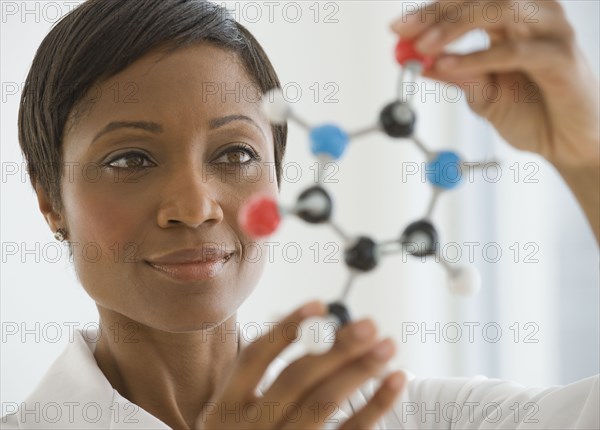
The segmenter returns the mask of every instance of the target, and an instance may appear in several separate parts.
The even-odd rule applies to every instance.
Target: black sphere
[[[401,238],[401,243],[405,246],[411,244],[417,246],[417,250],[410,250],[409,253],[414,256],[421,257],[434,254],[436,245],[438,241],[438,237],[436,229],[429,221],[424,220],[420,220],[410,224],[404,231]],[[417,243],[416,236],[422,236],[422,235],[426,236],[426,242]]]
[[[339,302],[333,302],[328,305],[328,312],[336,317],[342,326],[346,324],[351,321],[350,313],[345,305]]]
[[[301,205],[310,200],[319,200],[323,202],[322,207],[318,207],[314,209],[305,207],[295,213],[296,215],[307,222],[315,224],[322,223],[328,221],[331,217],[333,206],[332,200],[328,193],[320,186],[313,186],[302,192],[298,198],[297,205]]]
[[[405,102],[396,101],[387,105],[382,111],[380,115],[380,122],[385,133],[391,137],[398,138],[405,138],[409,137],[413,134],[416,121],[416,117],[413,111]]]
[[[351,247],[345,251],[345,261],[348,266],[364,272],[372,270],[377,266],[378,260],[376,253],[376,243],[371,239],[367,237],[359,237],[358,241]]]

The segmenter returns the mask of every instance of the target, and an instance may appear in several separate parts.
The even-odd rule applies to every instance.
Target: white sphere
[[[334,344],[336,337],[336,332],[339,326],[337,319],[331,315],[324,317],[313,317],[305,319],[300,325],[300,342],[305,354],[322,354],[330,350]]]
[[[273,124],[277,125],[285,123],[289,117],[291,112],[291,107],[284,98],[282,91],[278,88],[270,90],[263,95],[261,103],[261,108],[269,121]]]
[[[450,273],[450,277],[448,281],[448,289],[454,294],[465,296],[470,296],[478,292],[481,287],[481,277],[479,272],[474,266],[467,266],[465,267],[461,267],[454,270]]]

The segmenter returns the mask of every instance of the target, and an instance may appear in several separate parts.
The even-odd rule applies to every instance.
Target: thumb
[[[455,103],[463,98],[475,113],[482,115],[492,98],[487,96],[486,91],[493,92],[491,86],[496,85],[494,75],[488,74],[466,75],[461,75],[433,68],[423,72],[422,77],[442,82],[447,85],[440,89],[442,92],[442,97],[447,98],[450,102]],[[454,86],[458,89],[462,90],[462,96],[456,95],[448,87]]]

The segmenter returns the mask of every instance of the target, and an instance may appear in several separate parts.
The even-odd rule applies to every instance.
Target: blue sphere
[[[449,151],[439,151],[432,160],[427,163],[426,168],[426,179],[435,186],[444,189],[451,189],[457,186],[460,182],[462,178],[461,159],[455,152]]]
[[[313,155],[317,156],[322,154],[326,154],[335,160],[339,159],[345,150],[349,142],[349,138],[346,132],[337,126],[329,124],[315,127],[310,131],[311,149]]]

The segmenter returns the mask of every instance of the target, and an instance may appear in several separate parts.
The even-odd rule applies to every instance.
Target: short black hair
[[[88,0],[61,18],[42,41],[35,55],[22,92],[18,120],[19,143],[25,159],[32,186],[39,185],[51,201],[55,210],[63,211],[63,204],[60,185],[63,171],[62,142],[69,117],[77,116],[86,106],[86,95],[96,83],[115,75],[151,50],[164,45],[166,53],[199,42],[210,43],[237,54],[246,72],[262,92],[281,87],[277,74],[262,47],[246,28],[237,22],[225,8],[206,0]],[[281,166],[287,140],[287,125],[272,125],[278,186],[281,179]]]

